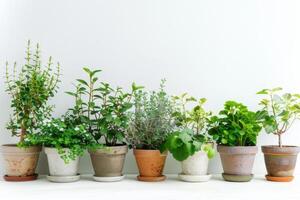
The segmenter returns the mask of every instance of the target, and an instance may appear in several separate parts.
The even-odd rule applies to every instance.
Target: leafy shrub
[[[243,104],[232,101],[227,101],[224,106],[224,109],[219,112],[219,116],[215,116],[211,117],[210,121],[210,125],[209,134],[212,135],[214,140],[219,144],[230,146],[255,146],[257,142],[257,137],[262,127],[261,120],[263,116],[263,112],[260,111],[256,112],[249,111],[247,107]]]

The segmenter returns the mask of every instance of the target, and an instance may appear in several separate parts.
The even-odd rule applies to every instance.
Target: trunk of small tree
[[[26,129],[22,126],[21,128],[20,141],[21,142],[23,142],[26,134]]]
[[[282,143],[281,134],[278,134],[279,147],[282,147]]]

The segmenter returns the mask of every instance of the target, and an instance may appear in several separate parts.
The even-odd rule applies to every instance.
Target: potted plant
[[[249,181],[253,178],[252,171],[254,160],[258,149],[256,145],[257,141],[257,136],[262,128],[261,123],[262,114],[261,111],[253,112],[248,110],[248,108],[242,104],[234,101],[227,101],[224,106],[223,110],[219,112],[219,116],[211,116],[209,133],[218,144],[217,149],[220,154],[221,159],[224,172],[223,177],[226,181],[243,182]]]
[[[182,173],[178,175],[180,180],[191,182],[199,182],[208,181],[212,175],[208,175],[208,167],[209,159],[213,157],[215,153],[213,146],[213,140],[207,133],[208,118],[211,114],[211,112],[206,112],[202,105],[206,102],[206,99],[202,98],[198,101],[193,97],[188,97],[186,93],[182,95],[173,97],[176,103],[176,110],[173,115],[177,126],[177,130],[170,135],[167,140],[164,146],[163,150],[169,150],[175,159],[181,162],[182,169]],[[197,102],[196,106],[194,106],[191,110],[187,110],[187,104],[193,102]]]
[[[264,130],[268,133],[272,133],[278,137],[278,145],[272,145],[262,146],[267,172],[266,179],[270,181],[287,182],[293,180],[293,174],[297,160],[297,156],[300,150],[300,147],[296,146],[284,145],[282,143],[282,135],[289,130],[294,123],[300,116],[300,94],[294,94],[286,93],[282,95],[278,93],[282,91],[282,88],[276,88],[272,89],[264,89],[257,93],[265,96],[266,94],[267,98],[261,100],[260,105],[262,105],[265,113],[263,123]]]
[[[105,148],[102,146],[98,148],[90,148],[89,151],[92,163],[95,173],[94,180],[99,181],[117,181],[121,180],[125,177],[122,173],[125,159],[128,149],[124,139],[129,120],[129,110],[132,106],[131,100],[133,93],[140,88],[134,84],[132,86],[132,92],[130,93],[124,92],[119,86],[115,89],[111,87],[108,83],[102,82],[98,85],[98,79],[97,75],[101,70],[95,70],[93,71],[85,67],[84,70],[88,75],[89,79],[86,81],[82,79],[78,79],[77,91],[79,92],[79,95],[68,92],[68,94],[76,97],[81,111],[79,112],[80,120],[88,124],[88,130],[95,140],[97,144],[101,144],[105,146]],[[87,102],[84,101],[83,96],[87,96]]]
[[[134,111],[129,126],[126,137],[131,147],[134,148],[133,152],[138,166],[140,175],[136,178],[141,181],[160,181],[165,180],[166,177],[162,174],[167,155],[167,151],[161,153],[160,151],[168,136],[173,131],[174,125],[172,114],[174,111],[174,106],[171,99],[164,90],[164,79],[161,83],[159,91],[146,92],[143,90],[138,90],[134,92]]]
[[[29,40],[26,52],[26,61],[18,75],[15,62],[12,76],[9,72],[8,63],[6,63],[6,79],[7,91],[11,97],[11,105],[13,112],[10,120],[7,125],[7,129],[10,130],[13,136],[17,136],[21,139],[18,144],[6,144],[2,145],[2,153],[4,158],[6,169],[6,174],[3,178],[8,181],[25,181],[34,180],[38,177],[35,171],[37,164],[41,147],[32,145],[28,136],[38,133],[39,124],[45,119],[50,117],[52,109],[52,107],[47,104],[48,100],[57,92],[57,86],[59,81],[60,69],[59,62],[57,65],[56,72],[52,74],[53,68],[52,58],[50,56],[47,64],[45,68],[42,65],[39,45],[37,44],[35,52],[31,51],[30,41]]]

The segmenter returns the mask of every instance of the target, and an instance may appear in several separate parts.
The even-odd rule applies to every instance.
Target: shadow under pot
[[[49,174],[47,177],[48,180],[52,182],[57,182],[61,183],[74,182],[79,180],[80,179],[80,175],[78,174],[79,164],[79,156],[74,160],[70,160],[67,164],[61,157],[61,156],[56,148],[52,148],[46,147],[44,149],[47,156],[49,168]],[[70,150],[66,148],[62,150],[66,152]]]
[[[139,181],[153,182],[162,181],[166,179],[166,176],[162,175],[167,155],[167,151],[162,153],[158,150],[152,150],[134,149],[133,151],[139,171],[140,176],[136,176]]]
[[[266,179],[270,181],[284,182],[288,182],[292,181],[294,177],[293,175],[296,164],[297,158],[297,156],[300,150],[300,147],[294,146],[281,146],[283,147],[269,145],[271,146],[262,146],[262,151],[264,154],[265,163],[267,171]]]
[[[111,182],[123,180],[124,176],[122,173],[124,165],[126,155],[128,151],[128,149],[127,145],[123,145],[121,146],[112,146],[99,149],[95,150],[89,150],[90,155],[95,174],[92,178],[96,181],[103,182]]]
[[[253,177],[252,171],[255,158],[256,155],[258,150],[257,146],[234,146],[234,147],[218,145],[217,149],[220,154],[222,164],[224,172],[222,175],[224,179],[224,180],[234,182],[246,182],[250,181]]]
[[[6,175],[4,175],[4,179],[7,181],[14,181],[18,182],[23,181],[29,181],[36,180],[38,176],[35,172],[41,150],[42,148],[38,146],[27,147],[25,148],[20,148],[15,144],[5,144],[3,145],[2,146],[2,153],[4,160],[5,169]]]

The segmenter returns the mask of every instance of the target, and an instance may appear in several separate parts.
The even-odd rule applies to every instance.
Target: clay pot
[[[241,182],[250,181],[252,178],[252,170],[255,158],[255,156],[258,150],[257,146],[238,146],[232,147],[219,145],[218,144],[217,149],[220,154],[221,159],[224,172],[223,178],[226,180],[230,181],[234,181]],[[232,178],[235,177],[237,178]]]
[[[156,181],[161,181],[165,180],[166,176],[162,175],[167,155],[167,152],[162,153],[161,154],[159,150],[150,150],[134,149],[133,152],[135,156],[140,175],[136,178],[141,181],[147,181],[151,182]]]
[[[268,175],[267,173],[266,179],[272,181],[287,182],[292,180],[295,167],[296,166],[297,156],[300,150],[300,147],[294,146],[281,146],[283,147],[275,146],[262,146],[262,151],[264,154],[265,163],[267,171]]]
[[[96,180],[102,181],[101,180],[101,178],[97,180],[97,177],[120,177],[120,179],[124,176],[123,175],[122,173],[125,159],[128,149],[127,145],[124,145],[120,146],[115,146],[107,147],[93,151],[94,150],[89,150],[90,155],[92,163],[95,173]],[[115,181],[120,180],[118,179],[112,179],[112,181]],[[104,182],[106,180],[109,181],[109,179],[103,179]]]
[[[49,168],[49,172],[50,176],[74,176],[78,174],[79,164],[79,158],[78,156],[75,160],[71,160],[69,163],[65,163],[58,153],[58,151],[56,148],[52,148],[46,147],[44,149],[47,156]],[[68,151],[68,149],[65,149],[65,151]]]
[[[37,146],[30,147],[26,148],[20,148],[16,146],[18,145],[12,144],[5,144],[3,145],[2,146],[2,152],[4,159],[5,168],[6,174],[4,177],[5,180],[10,181],[27,181],[34,180],[37,178],[37,174],[35,174],[35,172],[39,157],[39,154],[42,148]]]

